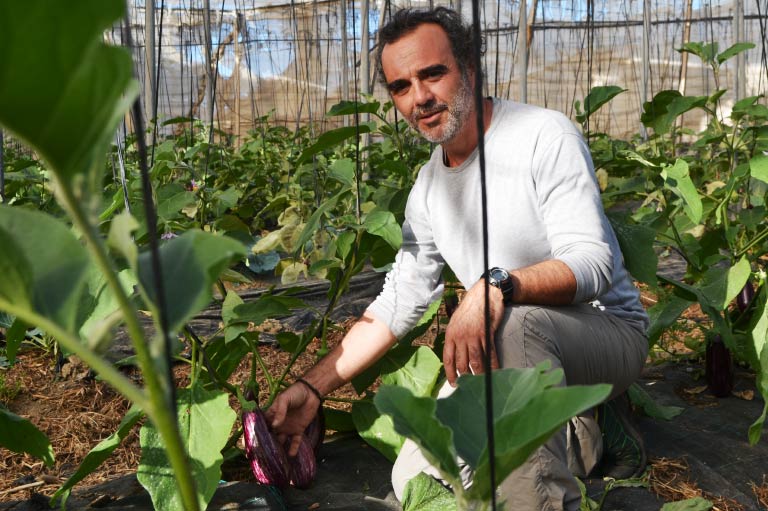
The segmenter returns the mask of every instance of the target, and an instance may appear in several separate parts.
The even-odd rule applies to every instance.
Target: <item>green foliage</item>
[[[446,398],[418,397],[408,390],[397,386],[382,386],[373,401],[381,412],[392,416],[397,431],[417,443],[427,460],[438,469],[443,479],[452,486],[459,509],[467,509],[470,503],[487,506],[495,489],[488,486],[490,462],[484,421],[477,419],[485,415],[485,384],[483,375],[459,377],[457,390]],[[544,364],[536,368],[522,369],[502,369],[492,373],[493,397],[493,419],[496,442],[494,459],[497,481],[501,481],[528,458],[532,451],[541,445],[572,416],[604,400],[610,392],[610,385],[558,387],[563,375],[561,370],[549,371],[548,365]],[[466,462],[474,474],[472,486],[466,491],[462,485],[457,456]]]
[[[23,453],[27,453],[43,460],[46,466],[52,467],[54,463],[54,453],[47,436],[34,426],[30,421],[10,412],[3,404],[0,404],[0,445],[14,452]]]
[[[221,473],[220,469],[223,459],[221,452],[226,443],[237,415],[229,406],[226,393],[206,390],[200,385],[193,384],[190,388],[177,390],[177,418],[182,436],[192,463],[192,471],[198,487],[198,503],[201,509],[205,509],[218,485]],[[174,479],[174,470],[165,453],[164,442],[157,429],[152,423],[147,423],[141,428],[140,437],[142,457],[137,474],[137,478],[150,494],[156,509],[185,511],[185,504],[179,497]]]
[[[456,503],[453,494],[446,488],[432,477],[423,473],[422,472],[406,484],[404,491],[402,503],[403,511],[456,511]]]

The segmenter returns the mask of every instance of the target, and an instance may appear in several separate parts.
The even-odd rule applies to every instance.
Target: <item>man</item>
[[[396,108],[425,138],[438,145],[420,173],[408,199],[402,246],[382,292],[336,348],[277,398],[267,413],[278,433],[292,437],[290,451],[298,449],[299,436],[316,412],[320,398],[354,377],[384,354],[403,335],[413,327],[426,308],[442,291],[441,270],[447,263],[468,291],[447,326],[443,358],[448,384],[440,393],[446,395],[460,374],[483,373],[484,335],[484,276],[491,282],[490,310],[495,347],[491,367],[531,367],[546,359],[565,370],[565,384],[613,383],[613,398],[620,394],[638,377],[647,353],[647,317],[639,302],[639,295],[623,265],[618,244],[603,211],[588,148],[571,122],[561,114],[535,107],[487,98],[483,100],[484,135],[487,167],[490,269],[483,266],[477,122],[474,98],[471,32],[455,11],[439,8],[429,11],[400,10],[380,32],[379,67]],[[509,510],[578,510],[581,495],[573,475],[586,475],[600,459],[602,444],[599,423],[616,409],[607,406],[597,419],[592,412],[576,418],[500,485],[501,499]],[[645,462],[639,438],[619,414],[611,424],[608,452],[616,440],[629,447],[630,462],[614,459],[610,469],[631,476],[643,470]],[[399,499],[407,482],[421,471],[437,475],[412,442],[405,442],[393,469],[393,485]]]

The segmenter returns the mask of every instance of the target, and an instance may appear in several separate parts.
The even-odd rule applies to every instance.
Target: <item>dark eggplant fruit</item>
[[[705,377],[709,391],[717,397],[726,397],[730,395],[733,389],[734,377],[734,371],[733,360],[730,351],[723,342],[720,334],[713,334],[707,336],[706,352],[705,359]]]
[[[246,456],[250,462],[252,470],[256,479],[259,483],[285,488],[289,485],[289,466],[287,457],[283,448],[277,441],[269,429],[266,418],[261,410],[257,408],[255,411],[244,412],[242,416]]]

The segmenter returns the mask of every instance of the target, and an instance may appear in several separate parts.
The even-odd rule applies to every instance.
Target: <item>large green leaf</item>
[[[719,54],[717,56],[717,61],[719,65],[723,63],[730,58],[742,52],[746,51],[755,47],[755,43],[743,42],[739,42],[741,43],[736,43]]]
[[[394,462],[404,442],[404,437],[396,431],[392,417],[380,412],[370,400],[354,402],[351,412],[351,416],[356,430],[360,437],[390,460]]]
[[[751,175],[754,178],[766,183],[768,183],[768,156],[761,154],[757,154],[751,159],[749,163]]]
[[[368,232],[382,238],[395,250],[399,249],[402,244],[402,231],[394,216],[391,212],[377,209],[367,215],[363,223]]]
[[[332,116],[349,115],[363,113],[377,114],[380,104],[378,101],[373,101],[368,103],[364,103],[352,101],[341,101],[341,102],[332,106],[325,116]]]
[[[2,246],[0,253],[0,269],[3,273],[0,279],[0,297],[51,319],[70,332],[74,331],[77,309],[90,260],[84,248],[66,225],[52,217],[36,211],[0,205],[0,242]]]
[[[751,273],[751,269],[750,264],[746,257],[742,257],[736,264],[729,268],[725,269],[717,267],[713,267],[708,270],[705,275],[701,287],[702,294],[715,306],[722,310],[727,309],[732,300],[737,296],[748,280]]]
[[[609,86],[599,86],[593,87],[585,98],[583,104],[584,108],[584,112],[576,115],[576,119],[578,122],[583,124],[592,114],[598,110],[605,104],[618,95],[627,90],[617,86],[611,85]]]
[[[487,433],[485,420],[479,419],[486,417],[485,377],[481,375],[460,376],[457,389],[448,397],[437,401],[436,417],[453,431],[456,451],[473,469],[477,468],[481,461],[480,457],[487,446]],[[495,422],[526,407],[529,401],[546,389],[561,382],[563,377],[562,369],[546,372],[550,364],[544,364],[539,367],[523,369],[503,369],[492,372],[493,416]]]
[[[345,188],[340,192],[323,202],[313,213],[308,220],[295,244],[296,250],[300,250],[312,237],[320,228],[322,219],[334,208],[343,195],[349,193],[349,188]]]
[[[228,405],[228,395],[222,392],[206,391],[199,383],[190,388],[177,390],[177,405],[179,430],[191,462],[193,476],[196,482],[200,508],[205,510],[220,481],[223,458],[221,451],[226,443],[237,415]],[[167,457],[160,434],[154,425],[148,421],[141,429],[140,436],[142,456],[137,475],[138,480],[150,494],[155,508],[167,511],[184,511],[182,500],[178,493],[173,470]]]
[[[138,86],[132,79],[132,63],[130,55],[125,49],[103,45],[103,32],[124,14],[125,4],[122,0],[81,0],[77,2],[50,2],[46,0],[0,1],[0,46],[3,50],[3,57],[0,61],[0,122],[21,138],[30,143],[51,166],[61,183],[74,191],[77,198],[92,197],[99,187],[105,154],[117,125],[138,91]],[[75,179],[83,173],[85,179]]]
[[[402,351],[389,351],[383,361],[381,375],[382,383],[388,385],[396,385],[410,390],[414,395],[422,397],[430,395],[433,390],[442,366],[440,359],[436,356],[433,350],[426,346],[419,346],[413,351],[408,352]],[[410,353],[405,361],[398,360],[397,354],[402,353]]]
[[[34,426],[30,421],[19,416],[11,412],[0,402],[0,445],[14,452],[21,453],[26,453],[43,460],[46,466],[51,467],[54,465],[54,453],[47,436]]]
[[[653,128],[656,133],[662,135],[669,132],[676,118],[680,115],[695,108],[700,108],[705,106],[709,98],[706,96],[684,96],[675,90],[667,90],[658,92],[650,102],[646,102],[643,106],[643,112],[641,116],[641,121],[647,127]]]
[[[85,291],[80,301],[78,315],[79,332],[82,339],[86,339],[89,345],[94,346],[100,344],[101,340],[120,319],[120,305],[104,276],[95,266],[91,266],[88,272]],[[123,270],[118,273],[117,277],[126,295],[131,296],[134,285],[137,283],[134,273],[130,270]]]
[[[210,303],[212,296],[212,287],[219,275],[236,256],[243,256],[246,252],[246,247],[234,239],[191,229],[180,236],[167,241],[160,249],[162,280],[165,292],[168,329],[173,332],[177,331],[199,311]],[[139,280],[150,298],[157,305],[157,296],[149,251],[139,255]]]
[[[194,204],[196,200],[195,194],[185,189],[184,186],[178,183],[169,183],[157,189],[157,214],[160,219],[167,222],[180,216],[182,209],[189,205]]]
[[[674,165],[665,167],[661,170],[661,176],[664,180],[665,187],[666,187],[683,200],[683,209],[685,213],[694,225],[700,224],[703,212],[703,206],[697,189],[690,177],[688,165],[685,160],[677,159]]]
[[[402,502],[402,507],[403,511],[457,511],[456,502],[453,493],[432,477],[424,473],[420,473],[406,484],[403,495]]]
[[[356,136],[360,134],[369,133],[375,128],[375,124],[371,123],[362,123],[357,126],[350,126],[333,129],[326,132],[319,136],[316,142],[311,146],[305,149],[300,156],[297,162],[299,164],[303,163],[309,160],[312,156],[332,147],[348,139]]]
[[[609,383],[590,386],[576,386],[548,388],[532,398],[524,407],[495,421],[495,451],[496,481],[501,482],[516,468],[523,464],[530,454],[541,445],[573,416],[602,402],[610,393],[612,387]],[[486,501],[490,500],[491,492],[495,490],[490,487],[490,465],[489,454],[486,448],[480,457],[481,461],[475,473],[472,486],[468,492],[469,496]]]
[[[695,302],[695,300],[689,300],[674,294],[669,297],[661,300],[647,311],[650,319],[650,325],[648,331],[648,338],[651,345],[658,341],[663,331],[673,325],[683,312]]]
[[[656,276],[658,265],[658,257],[653,247],[656,235],[655,231],[649,227],[608,216],[616,234],[627,269],[635,279],[655,287],[657,281]]]
[[[374,398],[374,403],[379,412],[392,416],[396,431],[404,436],[413,440],[419,447],[427,460],[438,469],[448,483],[455,487],[460,487],[461,483],[459,468],[451,430],[440,422],[435,416],[436,404],[435,399],[416,397],[406,389],[393,386],[382,386]]]
[[[713,509],[713,503],[710,501],[702,497],[696,497],[679,501],[665,503],[661,508],[660,511],[708,511]]]
[[[117,430],[96,445],[85,457],[74,474],[70,476],[67,480],[55,493],[52,498],[52,503],[60,499],[65,503],[70,493],[72,488],[90,474],[108,458],[120,444],[130,432],[135,425],[143,418],[144,414],[136,405],[131,407],[123,418]]]

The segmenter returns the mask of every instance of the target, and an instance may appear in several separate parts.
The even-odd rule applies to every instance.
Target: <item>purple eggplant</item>
[[[707,338],[705,361],[705,377],[709,391],[717,397],[726,397],[730,395],[733,389],[734,379],[734,370],[732,357],[730,351],[723,342],[720,334],[711,333]]]
[[[290,484],[299,489],[305,489],[311,486],[315,478],[317,470],[316,456],[310,440],[305,433],[303,436],[296,456],[288,458]]]
[[[320,446],[323,442],[325,435],[325,420],[322,406],[320,406],[316,415],[312,422],[307,427],[303,433],[307,437],[314,452],[315,456],[317,456],[319,451]]]
[[[246,455],[251,465],[252,470],[257,481],[263,484],[284,488],[288,486],[290,480],[288,459],[283,448],[277,441],[269,429],[266,419],[262,411],[257,408],[254,412],[243,412],[242,418],[243,424]]]
[[[744,286],[737,296],[736,301],[738,309],[742,314],[748,308],[754,297],[755,291],[752,283],[748,281]]]

